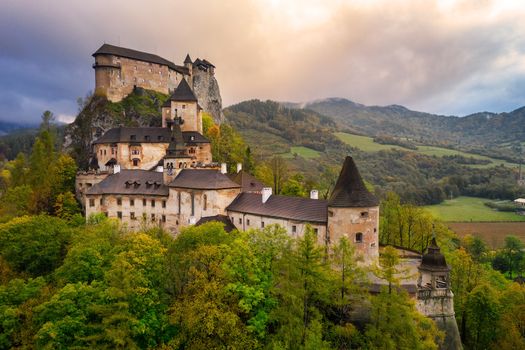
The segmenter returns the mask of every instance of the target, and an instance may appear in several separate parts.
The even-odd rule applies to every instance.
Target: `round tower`
[[[445,339],[439,349],[462,349],[458,327],[456,322],[453,301],[453,294],[450,288],[450,269],[446,262],[445,258],[436,242],[434,236],[426,252],[422,257],[422,261],[418,269],[419,271],[417,299],[416,306],[419,312],[434,320],[439,329],[445,332]]]
[[[348,238],[354,245],[356,249],[356,253],[362,257],[364,264],[370,265],[378,261],[379,253],[379,238],[378,234],[379,220],[379,200],[371,193],[367,190],[358,170],[352,157],[347,156],[344,163],[338,179],[329,199],[328,206],[328,221],[326,242],[336,244],[339,239],[344,236]]]

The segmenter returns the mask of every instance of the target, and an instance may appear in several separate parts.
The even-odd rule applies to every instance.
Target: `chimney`
[[[238,173],[242,171],[242,163],[237,163],[237,173]]]
[[[266,203],[266,202],[270,197],[272,194],[272,188],[270,187],[264,187],[262,190],[262,203]]]
[[[314,190],[316,189],[310,191],[310,199],[316,199],[317,201],[318,197],[318,190]]]
[[[120,173],[121,169],[121,166],[119,164],[115,164],[113,167],[113,173],[115,174]]]
[[[160,165],[156,167],[156,172],[158,172],[162,173],[164,170],[163,166],[160,166]]]
[[[225,163],[221,163],[221,172],[222,174],[226,174],[227,172],[227,164]]]

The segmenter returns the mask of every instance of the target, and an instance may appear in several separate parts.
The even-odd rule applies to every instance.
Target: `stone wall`
[[[134,86],[156,91],[166,94],[174,90],[183,77],[183,75],[169,68],[168,66],[121,57],[110,55],[97,55],[95,59],[95,93],[105,95],[111,102],[117,102],[121,100],[133,91]]]
[[[379,207],[345,208],[328,207],[328,233],[331,244],[336,244],[341,237],[345,236],[353,243],[356,248],[356,253],[362,257],[365,265],[370,265],[378,260],[379,254],[379,239],[378,235],[379,223]],[[357,239],[358,232],[362,234],[362,239],[360,243]]]
[[[257,215],[228,211],[227,215],[238,230],[245,231],[253,228],[258,229],[274,224],[277,224],[283,227],[288,233],[293,238],[303,237],[306,230],[306,225],[311,225],[312,229],[317,230],[317,239],[319,244],[325,245],[326,227],[324,224],[316,223],[311,223],[286,219],[269,217]]]
[[[160,160],[165,156],[168,143],[164,142],[165,143],[119,143],[112,146],[111,144],[96,144],[94,150],[97,156],[99,167],[102,170],[107,170],[105,165],[110,159],[115,158],[122,169],[138,169],[149,170],[155,167]],[[133,159],[139,159],[138,167],[133,165]]]
[[[84,195],[87,190],[96,184],[97,184],[106,178],[109,174],[108,172],[100,171],[92,171],[88,172],[78,172],[76,176],[75,183],[76,197],[80,202],[83,206],[85,200]]]

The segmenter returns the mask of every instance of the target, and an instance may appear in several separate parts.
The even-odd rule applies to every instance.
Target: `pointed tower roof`
[[[423,255],[421,264],[419,268],[421,269],[435,271],[449,271],[450,269],[447,264],[444,256],[441,252],[439,247],[437,244],[436,239],[437,238],[433,237],[430,244],[427,249],[427,252]]]
[[[186,148],[184,143],[183,136],[180,125],[182,122],[181,118],[174,118],[174,122],[171,135],[171,139],[167,149],[165,158],[189,158],[186,152]]]
[[[367,190],[352,157],[347,156],[344,162],[343,166],[336,184],[329,199],[328,207],[373,207],[379,205],[379,200],[371,193]]]
[[[191,58],[189,54],[188,53],[184,61],[185,65],[187,63],[192,63],[192,62]]]
[[[185,79],[182,79],[178,86],[170,97],[168,101],[167,102],[169,107],[169,101],[177,101],[192,102],[196,102],[198,101],[196,97],[191,88]]]

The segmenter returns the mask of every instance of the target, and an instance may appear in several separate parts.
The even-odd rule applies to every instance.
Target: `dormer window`
[[[157,140],[158,138],[158,141],[163,141],[163,136],[158,136]]]
[[[146,141],[150,141],[151,137],[149,135],[145,135],[145,139]]]
[[[135,139],[136,141],[136,135],[130,135],[130,140],[134,141]]]
[[[195,136],[192,135],[190,138],[191,141],[194,141],[195,140]]]

